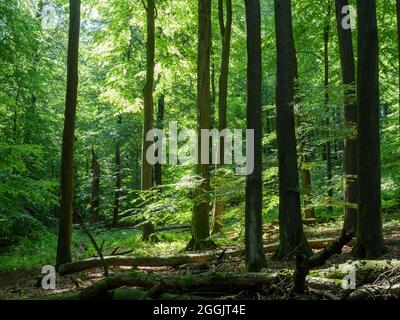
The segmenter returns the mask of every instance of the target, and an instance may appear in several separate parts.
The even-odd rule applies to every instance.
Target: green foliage
[[[61,146],[64,114],[68,21],[68,2],[56,0],[44,1],[43,11],[39,12],[39,1],[17,0],[1,0],[0,6],[0,248],[13,246],[13,255],[0,256],[0,264],[6,268],[26,267],[54,261],[55,239],[54,233],[58,215]],[[115,207],[116,145],[120,145],[121,161],[121,184],[119,203],[120,224],[132,226],[148,219],[157,225],[190,223],[194,198],[193,191],[200,181],[194,176],[195,166],[163,166],[163,185],[145,192],[140,191],[141,146],[143,119],[142,89],[144,84],[146,63],[145,47],[146,31],[146,13],[140,0],[97,0],[83,2],[79,68],[80,72],[79,101],[76,125],[74,183],[74,209],[85,217],[89,217],[91,192],[91,150],[95,149],[100,165],[100,223],[92,228],[110,227]],[[299,150],[299,169],[310,169],[312,179],[311,200],[318,217],[333,215],[326,210],[328,188],[332,185],[334,192],[334,216],[341,216],[343,205],[343,138],[356,135],[356,128],[344,129],[340,62],[334,14],[330,17],[331,31],[329,46],[330,73],[329,98],[329,113],[324,109],[323,70],[323,29],[327,7],[310,0],[293,1],[293,25],[299,69],[299,85],[301,102],[295,105],[296,116],[300,119],[296,134],[306,143]],[[165,128],[169,121],[178,121],[178,128],[196,129],[197,1],[158,0],[156,26],[156,60],[154,93],[155,117],[159,95],[165,95]],[[380,40],[382,127],[382,193],[384,210],[394,212],[400,203],[400,142],[398,118],[398,72],[395,5],[394,1],[378,1],[378,18]],[[278,219],[278,173],[275,122],[275,20],[272,1],[262,0],[263,98],[264,129],[263,142],[263,219],[269,222]],[[228,93],[228,128],[246,128],[246,44],[244,1],[233,1],[232,43]],[[212,171],[210,202],[217,198],[224,202],[224,222],[230,227],[214,240],[221,244],[236,244],[243,240],[245,178],[234,175],[231,165]],[[128,250],[135,246],[140,254],[182,250],[189,233],[162,233],[155,247],[140,243],[140,231],[104,232],[108,251],[118,246]],[[218,98],[218,77],[220,73],[221,42],[217,17],[217,7],[213,6],[212,17],[213,43],[212,60],[215,70],[214,82]],[[328,182],[326,172],[325,145],[329,140],[333,147],[333,180]],[[79,246],[83,240],[87,244],[86,257],[95,254],[85,235],[74,232],[74,257],[81,257]],[[217,102],[212,105],[214,121],[218,121]],[[301,183],[299,192],[304,195]]]

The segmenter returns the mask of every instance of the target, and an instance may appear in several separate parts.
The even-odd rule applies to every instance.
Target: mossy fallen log
[[[347,276],[349,276],[351,272],[354,272],[356,282],[356,286],[360,286],[366,283],[370,283],[374,281],[383,273],[389,270],[400,270],[400,260],[361,260],[359,261],[350,261],[346,263],[338,265],[333,266],[325,269],[310,271],[310,276],[317,276],[329,279],[342,279]]]
[[[246,291],[263,292],[274,284],[278,283],[282,279],[280,274],[276,273],[269,274],[261,273],[223,273],[211,272],[195,275],[172,275],[148,274],[137,272],[130,272],[103,279],[89,287],[82,290],[74,294],[68,296],[68,300],[90,300],[113,299],[124,299],[128,296],[137,298],[141,300],[148,298],[156,299],[161,298],[164,294],[185,295],[195,292],[217,292],[223,294],[237,293],[241,291]],[[119,289],[125,287],[134,288],[134,291],[125,289]],[[49,298],[57,301],[57,296]],[[157,289],[152,291],[156,287]]]

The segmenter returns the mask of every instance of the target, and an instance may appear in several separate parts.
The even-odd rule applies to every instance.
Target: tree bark
[[[165,97],[163,94],[159,97],[158,102],[157,123],[157,129],[162,130],[163,130],[164,117],[165,107]],[[162,167],[161,163],[156,163],[154,167],[155,185],[157,186],[161,186],[162,184]],[[158,157],[158,151],[157,149],[157,154],[154,156]],[[157,140],[159,138],[156,138],[156,142]]]
[[[400,0],[396,0],[396,7],[397,25],[397,31],[398,49],[398,63],[399,73],[398,77],[399,101],[398,119],[399,121],[399,130],[400,128]]]
[[[99,222],[98,221],[99,216],[100,198],[100,166],[97,159],[97,155],[93,148],[92,151],[92,173],[91,194],[91,219],[93,223]]]
[[[342,74],[343,92],[344,116],[344,124],[346,130],[350,130],[356,126],[358,121],[357,116],[356,91],[355,88],[355,64],[352,39],[352,33],[351,29],[344,29],[342,26],[342,8],[349,4],[348,0],[336,0],[336,15],[339,44],[339,48]],[[352,135],[347,132],[344,141],[344,171],[345,175],[344,182],[344,228],[346,232],[355,233],[357,220],[357,207],[358,201],[357,188],[357,139]]]
[[[67,263],[71,261],[71,248],[72,228],[73,210],[72,206],[73,198],[73,160],[76,112],[78,88],[78,64],[79,44],[80,22],[80,0],[70,0],[70,14],[69,33],[68,56],[66,101],[64,127],[61,166],[61,197],[60,220],[57,251],[57,267],[62,264]]]
[[[197,97],[198,119],[198,156],[197,175],[204,180],[195,192],[195,203],[193,208],[192,227],[192,232],[191,239],[187,247],[188,250],[197,250],[207,247],[207,241],[205,241],[210,235],[209,219],[210,203],[209,199],[210,183],[210,166],[207,164],[201,164],[201,157],[202,151],[201,142],[201,129],[210,129],[210,71],[211,37],[211,0],[198,0],[198,55],[197,78]]]
[[[220,133],[227,128],[227,108],[228,86],[230,52],[231,39],[232,19],[232,0],[225,0],[226,12],[226,23],[224,20],[224,0],[218,0],[218,17],[220,30],[220,34],[222,41],[221,70],[219,81],[219,92],[218,107],[219,121],[218,126]],[[224,204],[222,200],[216,198],[214,210],[214,224],[212,234],[220,232],[223,226],[223,219],[222,219]],[[224,141],[221,137],[219,148],[219,165],[224,166]]]
[[[246,183],[245,208],[245,232],[246,260],[247,270],[251,272],[259,272],[266,264],[266,260],[265,255],[262,249],[262,191],[263,187],[262,182],[262,62],[261,39],[261,21],[260,4],[259,0],[245,0],[246,14],[247,42],[247,130],[254,130],[254,169],[252,173],[247,176]]]
[[[145,6],[147,17],[147,33],[146,54],[147,58],[146,79],[145,85],[143,89],[144,107],[144,123],[143,132],[142,155],[142,163],[141,178],[142,190],[150,190],[153,186],[153,180],[152,165],[147,160],[146,155],[147,151],[153,143],[150,139],[146,139],[149,131],[153,129],[153,94],[154,78],[155,56],[155,0],[147,0],[147,6]],[[154,232],[154,225],[149,220],[145,227],[144,225],[142,238],[144,241],[148,241]]]
[[[120,133],[122,122],[122,115],[118,115],[117,128],[117,133],[115,151],[115,182],[114,201],[114,205],[113,218],[112,227],[116,227],[118,223],[119,213],[120,208],[121,186],[121,140]]]
[[[311,174],[310,170],[304,167],[304,162],[310,162],[309,156],[305,153],[306,141],[306,136],[301,136],[297,135],[299,136],[298,141],[299,148],[301,155],[301,159],[300,172],[304,197],[304,202],[303,200],[304,208],[304,219],[313,219],[316,217],[315,212],[311,198],[312,185]],[[299,77],[298,64],[296,51],[294,56],[295,70],[295,82],[294,86],[295,94],[294,100],[295,104],[299,106],[302,102],[300,90]],[[295,120],[296,127],[301,127],[302,118],[300,113]],[[302,109],[299,107],[300,111]]]
[[[357,244],[353,253],[360,258],[372,259],[380,256],[383,251],[383,243],[381,209],[381,183],[380,160],[379,83],[379,57],[378,37],[375,0],[358,0],[358,75],[357,79],[358,97],[358,178],[359,186],[358,190],[359,208],[357,228]]]
[[[332,169],[332,145],[330,131],[331,122],[329,100],[329,48],[330,26],[330,19],[332,7],[332,3],[331,0],[328,0],[328,5],[324,29],[324,106],[326,114],[326,125],[328,133],[328,139],[326,143],[327,179],[328,183],[328,203],[327,210],[329,213],[333,213],[333,208],[332,204],[333,196],[333,189],[332,180],[333,176]]]
[[[275,0],[275,21],[277,53],[277,62],[276,113],[279,173],[279,195],[280,199],[279,212],[280,236],[280,246],[276,256],[277,260],[294,255],[299,252],[306,254],[310,254],[310,249],[307,243],[303,230],[299,188],[299,184],[295,129],[294,106],[295,52],[292,24],[291,0]]]

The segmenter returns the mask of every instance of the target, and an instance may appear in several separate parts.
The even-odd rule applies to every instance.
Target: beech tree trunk
[[[118,115],[117,130],[117,134],[115,150],[115,182],[114,201],[114,205],[113,218],[112,227],[116,227],[118,223],[119,210],[120,204],[119,206],[121,194],[121,144],[120,131],[122,123],[122,115]]]
[[[331,0],[328,0],[328,5],[325,24],[324,29],[324,104],[326,115],[326,124],[328,133],[330,129],[331,123],[330,115],[329,96],[329,47],[330,25],[330,20],[332,5]],[[327,209],[329,213],[333,212],[332,202],[333,198],[333,189],[332,180],[333,176],[332,171],[332,143],[330,139],[330,134],[329,132],[326,145],[327,176],[328,186],[328,202]]]
[[[349,4],[348,0],[336,0],[336,15],[339,44],[340,57],[342,74],[344,114],[344,124],[347,131],[357,126],[357,109],[355,83],[355,64],[352,39],[352,33],[351,29],[344,29],[342,25],[342,8]],[[343,159],[345,177],[344,182],[344,228],[346,232],[355,233],[357,220],[358,191],[357,180],[357,140],[353,134],[346,133],[344,141],[344,161]]]
[[[210,166],[207,164],[201,164],[201,156],[202,152],[201,141],[201,129],[210,129],[211,125],[210,114],[210,65],[211,43],[211,0],[198,0],[198,55],[197,78],[197,96],[198,118],[198,131],[199,137],[198,146],[198,156],[197,175],[201,177],[203,181],[200,186],[196,189],[195,194],[192,222],[192,234],[191,239],[187,247],[188,250],[197,250],[207,247],[206,240],[210,234],[209,220],[210,204],[209,194],[210,188]]]
[[[259,0],[245,0],[246,14],[247,46],[247,129],[254,130],[254,172],[247,176],[246,184],[245,207],[245,230],[246,260],[247,270],[251,272],[259,272],[266,264],[266,259],[262,247],[262,191],[263,187],[262,182],[262,62],[261,39],[261,21],[260,4]]]
[[[397,31],[398,49],[398,60],[399,76],[398,80],[399,94],[399,108],[398,112],[399,124],[399,130],[400,128],[400,0],[396,0],[396,6],[397,24]]]
[[[224,19],[224,0],[218,0],[218,16],[219,20],[220,34],[222,41],[221,70],[219,81],[219,94],[218,105],[219,123],[218,125],[220,133],[227,128],[227,107],[228,85],[229,70],[230,50],[231,40],[232,18],[232,0],[225,0],[226,14],[226,23]],[[220,199],[216,199],[214,210],[214,224],[212,234],[218,233],[223,228],[223,221],[222,216],[224,207],[224,203]],[[224,141],[222,137],[220,140],[219,153],[219,162],[220,166],[224,166]]]
[[[165,97],[163,94],[159,97],[158,102],[157,123],[157,129],[162,130],[163,130],[164,117],[165,105]],[[161,186],[162,184],[162,166],[160,163],[156,163],[154,167],[154,175],[155,185],[157,186]],[[158,157],[158,149],[157,152],[155,156]],[[157,140],[159,138],[156,138],[156,142]]]
[[[91,219],[93,223],[97,223],[99,215],[100,197],[100,166],[98,162],[96,153],[93,148],[92,151],[92,173],[91,194]]]
[[[311,174],[310,170],[304,167],[304,163],[310,162],[309,156],[305,153],[306,141],[306,137],[304,136],[298,138],[298,142],[299,148],[301,155],[301,160],[300,173],[301,177],[304,201],[303,200],[304,208],[304,219],[312,219],[316,217],[315,212],[311,198],[312,185]],[[295,98],[294,96],[295,105],[300,105],[302,101],[301,97],[299,80],[299,76],[297,56],[295,51],[294,59],[295,67]],[[300,127],[301,123],[301,115],[298,115],[296,120],[295,118],[296,127]]]
[[[281,259],[302,252],[309,255],[311,252],[303,231],[301,207],[300,203],[299,182],[296,143],[294,109],[295,52],[292,24],[291,0],[275,0],[275,19],[277,54],[277,74],[276,103],[277,109],[276,113],[279,172],[279,195],[280,199],[279,212],[280,236],[280,245],[276,258]]]
[[[67,84],[66,101],[64,125],[63,141],[61,161],[61,198],[60,219],[58,239],[56,265],[58,266],[71,261],[71,246],[72,230],[73,210],[72,206],[73,198],[73,171],[74,163],[73,159],[74,145],[76,109],[77,104],[78,84],[78,64],[79,44],[80,22],[80,0],[70,0],[70,11],[69,34],[68,50],[67,73]]]
[[[147,6],[145,6],[147,17],[147,35],[146,52],[147,58],[146,81],[143,91],[144,105],[144,123],[143,132],[142,155],[141,186],[143,190],[150,190],[153,186],[153,178],[152,165],[146,160],[146,152],[153,143],[152,139],[146,139],[149,131],[153,129],[153,94],[154,78],[155,56],[155,0],[147,0]],[[154,226],[151,221],[144,225],[142,238],[144,241],[148,241],[154,232]]]
[[[357,79],[358,95],[358,178],[359,186],[358,190],[359,208],[357,228],[357,244],[354,250],[355,255],[361,258],[373,259],[380,256],[383,251],[383,243],[381,209],[381,183],[380,160],[380,135],[379,80],[379,53],[376,14],[376,0],[358,0],[358,75]]]

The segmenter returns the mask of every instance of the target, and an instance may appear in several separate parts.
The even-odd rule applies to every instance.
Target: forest
[[[0,300],[207,300],[211,301],[299,300],[400,300],[400,0],[15,0],[0,0]]]

